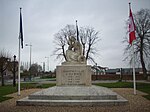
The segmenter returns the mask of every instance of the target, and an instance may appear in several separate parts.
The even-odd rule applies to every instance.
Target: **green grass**
[[[17,92],[17,87],[18,86],[14,87],[11,85],[8,85],[4,86],[0,86],[0,102],[13,98],[14,97],[10,97],[4,96],[10,94]],[[45,84],[31,83],[21,83],[20,88],[21,86],[21,90],[35,88],[46,88],[51,87],[57,85],[55,84]]]
[[[47,76],[43,76],[39,78],[42,79],[50,79],[55,80],[56,78],[55,77]]]
[[[5,95],[10,94],[16,92],[17,92],[17,88],[12,86],[13,85],[8,85],[4,86],[0,86],[0,97]]]
[[[147,93],[149,95],[144,95],[142,96],[146,98],[146,99],[150,100],[150,84],[142,83],[137,83],[137,89],[140,91]]]
[[[4,96],[12,93],[17,92],[17,91],[16,87],[11,86],[13,85],[9,86],[11,85],[7,85],[5,86],[0,86],[0,102],[13,98],[11,97],[6,97]]]
[[[148,95],[143,95],[143,97],[149,100],[150,100],[150,94]]]
[[[29,83],[21,83],[20,88],[21,86],[21,90],[27,89],[36,88],[37,84],[38,83],[31,83],[27,82]],[[17,84],[17,86],[18,86],[18,85]]]
[[[99,83],[94,85],[101,86],[111,88],[133,88],[133,83],[131,82],[118,82],[114,83]],[[136,86],[137,90],[141,91],[148,94],[149,95],[143,95],[143,97],[144,97],[149,100],[150,100],[150,84],[148,83],[136,83]]]
[[[40,84],[35,87],[37,88],[46,88],[55,86],[57,84]]]
[[[21,88],[22,90],[25,89],[38,88],[46,88],[51,87],[57,85],[52,83],[48,84],[44,84],[32,83],[21,83]]]
[[[101,86],[111,88],[132,88],[133,86],[134,85],[130,82],[118,82],[114,83],[98,83],[94,85]]]
[[[13,98],[14,97],[6,97],[2,96],[4,97],[0,97],[0,102]]]
[[[147,83],[137,83],[137,89],[143,92],[150,94],[150,83],[145,84]]]

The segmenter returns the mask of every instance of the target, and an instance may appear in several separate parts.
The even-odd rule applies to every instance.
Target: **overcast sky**
[[[75,24],[75,21],[77,18],[79,27],[89,26],[95,28],[95,30],[100,31],[100,36],[101,40],[98,44],[97,48],[100,55],[95,57],[96,62],[101,66],[112,68],[125,67],[131,67],[127,63],[123,61],[123,50],[126,46],[120,41],[122,41],[126,31],[125,26],[125,22],[128,18],[128,5],[129,1],[131,1],[132,9],[133,13],[140,10],[142,8],[150,8],[150,0],[4,0],[0,0],[0,50],[4,49],[13,55],[15,54],[18,58],[18,46],[19,24],[19,8],[21,7],[23,8],[22,12],[23,18],[24,40],[24,44],[28,43],[28,44],[32,43],[32,62],[37,62],[42,65],[42,63],[47,61],[45,57],[50,57],[50,69],[52,70],[57,66],[55,65],[60,65],[60,62],[55,60],[56,57],[50,56],[55,48],[54,39],[54,34],[58,32],[59,30],[63,28],[68,24]],[[29,61],[29,47],[24,46],[24,49],[21,50],[21,61]]]

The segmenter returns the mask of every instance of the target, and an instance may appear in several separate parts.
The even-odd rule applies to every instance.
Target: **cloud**
[[[23,15],[24,43],[30,43],[33,45],[32,50],[32,60],[42,65],[41,62],[46,61],[45,56],[50,56],[54,50],[55,44],[53,43],[54,39],[54,34],[58,32],[59,30],[63,28],[68,24],[75,24],[75,21],[77,18],[79,27],[86,26],[94,27],[96,31],[100,31],[101,40],[97,46],[100,55],[95,57],[98,64],[99,65],[110,67],[124,67],[129,66],[123,61],[123,52],[124,46],[121,42],[125,34],[125,28],[124,30],[125,23],[124,21],[128,19],[128,1],[122,0],[63,0],[17,0],[13,1],[9,0],[0,0],[0,48],[4,48],[11,51],[12,53],[17,55],[18,51],[18,45],[19,23],[19,9],[20,5],[23,9],[22,11]],[[140,1],[132,0],[132,5],[133,13],[143,8],[149,8],[150,4],[149,0]],[[29,48],[25,46],[22,52],[22,56],[21,54],[22,61],[29,61]],[[54,61],[54,57],[50,57],[50,61],[51,69],[55,69],[56,65],[61,63]]]

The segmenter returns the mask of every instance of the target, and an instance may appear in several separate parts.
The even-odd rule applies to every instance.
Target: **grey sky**
[[[119,67],[130,67],[127,63],[122,61],[123,59],[123,50],[125,45],[121,43],[125,34],[125,22],[128,18],[128,2],[131,1],[132,9],[133,13],[143,8],[150,8],[150,0],[90,0],[0,0],[0,49],[5,49],[13,55],[18,55],[18,45],[19,23],[19,7],[22,7],[24,36],[24,43],[30,43],[33,45],[32,50],[32,61],[40,63],[46,61],[45,57],[49,56],[50,58],[50,70],[54,69],[60,62],[55,60],[55,57],[50,56],[52,53],[54,49],[54,44],[53,42],[54,38],[54,34],[58,32],[59,30],[63,28],[68,24],[75,24],[75,21],[77,18],[79,27],[82,26],[90,26],[95,28],[95,30],[100,31],[100,35],[101,39],[97,47],[100,55],[96,57],[96,62],[97,60],[98,65],[105,66],[112,68]],[[24,48],[21,52],[21,61],[29,61],[29,47],[24,46]]]

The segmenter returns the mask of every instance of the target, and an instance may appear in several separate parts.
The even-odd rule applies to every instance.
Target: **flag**
[[[76,19],[76,24],[77,36],[77,40],[79,43],[79,33],[78,28],[77,21]]]
[[[21,46],[23,49],[23,31],[22,20],[21,7],[20,10],[20,26],[19,39],[21,39]]]
[[[132,12],[130,7],[129,21],[129,43],[132,44],[132,41],[136,39],[135,32],[135,26],[133,17]]]
[[[132,51],[133,49],[132,53],[133,51],[133,61],[132,59],[133,67],[133,82],[134,90],[134,94],[136,94],[136,85],[135,72],[135,62],[134,49],[134,45],[132,45],[133,40],[137,39],[136,38],[135,33],[135,26],[133,17],[130,4],[129,2],[129,8],[130,12],[129,17],[129,42],[132,46]]]

